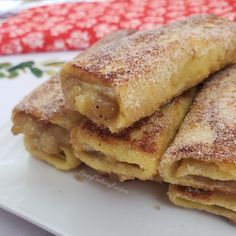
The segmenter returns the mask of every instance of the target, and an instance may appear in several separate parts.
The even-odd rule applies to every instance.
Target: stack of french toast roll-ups
[[[134,179],[170,182],[168,197],[176,205],[203,210],[225,217],[236,222],[236,65],[232,65],[236,62],[236,23],[213,15],[199,15],[153,30],[144,31],[122,30],[107,36],[63,66],[60,73],[47,81],[27,96],[13,109],[13,134],[23,133],[27,150],[34,156],[45,161],[61,170],[69,170],[78,167],[81,162],[104,174],[115,176],[121,181]]]

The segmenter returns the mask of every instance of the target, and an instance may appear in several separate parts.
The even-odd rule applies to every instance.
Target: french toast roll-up
[[[99,126],[108,127],[112,133],[117,133],[123,129],[128,127],[140,119],[152,115],[158,108],[167,103],[174,97],[179,95],[184,91],[196,85],[215,72],[229,64],[236,62],[236,24],[228,20],[212,15],[201,15],[190,17],[185,20],[174,23],[155,30],[144,31],[135,33],[118,41],[107,44],[95,51],[77,58],[65,64],[61,71],[61,82],[66,101],[71,108],[80,112]]]
[[[24,137],[24,143],[27,151],[37,158],[47,162],[51,165],[61,170],[69,170],[77,167],[81,163],[74,155],[69,140],[70,137],[69,132],[72,126],[76,123],[81,121],[83,116],[79,113],[71,110],[65,105],[63,93],[60,87],[59,77],[57,75],[45,82],[33,91],[20,102],[14,109],[12,115],[13,124],[12,131],[15,134],[23,133]]]
[[[37,88],[22,100],[14,109],[12,113],[12,117],[13,125],[12,130],[14,134],[24,133],[24,140],[26,148],[32,155],[47,162],[57,168],[63,170],[69,170],[77,167],[80,162],[74,155],[69,141],[70,137],[69,133],[71,128],[82,120],[83,116],[79,112],[73,111],[66,105],[63,93],[60,86],[59,75],[56,75]],[[98,48],[105,44],[122,38],[135,32],[134,30],[122,30],[110,34],[101,39],[87,50],[82,52],[78,57],[84,54],[93,52]]]
[[[196,209],[204,211],[220,216],[224,217],[231,221],[231,222],[236,223],[236,194],[232,193],[233,194],[229,194],[219,191],[212,191],[203,189],[193,188],[189,186],[171,185],[170,184],[168,192],[168,196],[171,202],[178,206],[187,208]]]
[[[71,143],[75,154],[82,162],[96,170],[105,174],[117,177],[119,181],[122,181],[136,178],[142,180],[161,180],[157,168],[159,164],[160,158],[174,138],[179,127],[189,109],[195,93],[196,89],[194,88],[175,98],[169,103],[164,106],[149,117],[144,118],[135,123],[130,127],[117,134],[112,133],[106,128],[99,127],[91,121],[87,119],[82,121],[83,122],[73,128],[71,134]]]
[[[231,65],[210,77],[203,85],[199,93],[197,94],[190,111],[183,122],[181,127],[175,139],[162,158],[159,169],[164,181],[176,185],[189,186],[193,189],[205,190],[211,193],[214,197],[214,201],[208,202],[207,198],[201,203],[199,199],[199,204],[218,205],[222,210],[222,215],[225,215],[225,212],[231,212],[235,218],[236,210],[236,65]],[[177,191],[185,195],[189,195],[182,191]],[[192,199],[198,201],[197,197]],[[220,214],[220,210],[216,210]]]

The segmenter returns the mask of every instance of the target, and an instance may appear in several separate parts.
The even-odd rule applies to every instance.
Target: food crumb
[[[76,177],[74,178],[80,182],[84,181],[83,180],[81,176],[80,175],[76,175],[73,177]]]

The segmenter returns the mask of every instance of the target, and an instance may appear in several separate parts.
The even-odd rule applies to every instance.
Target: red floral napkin
[[[236,0],[198,0],[194,1],[190,0],[125,0],[121,1],[74,3],[57,4],[28,9],[23,11],[16,16],[12,17],[0,24],[0,54],[10,54],[34,52],[82,49],[87,47],[104,35],[110,32],[125,28],[144,29],[151,29],[159,26],[193,14],[212,13],[228,18],[232,20],[236,20]]]

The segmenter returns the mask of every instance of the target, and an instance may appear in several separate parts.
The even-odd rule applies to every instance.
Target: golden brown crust
[[[90,121],[84,120],[79,126],[75,126],[71,132],[71,142],[75,155],[83,162],[94,169],[110,174],[113,173],[120,176],[120,181],[130,179],[137,178],[141,180],[151,180],[160,181],[161,179],[158,173],[157,168],[161,157],[174,138],[179,127],[188,111],[195,93],[194,88],[179,97],[174,99],[171,103],[164,106],[161,110],[142,120],[118,134],[113,134],[107,129],[103,129],[98,127]]]
[[[167,159],[191,158],[209,162],[211,161],[216,162],[232,163],[236,164],[236,64],[223,70],[214,75],[203,85],[203,89],[201,90],[194,101],[190,111],[181,127],[181,128],[172,146],[167,150],[166,155]]]
[[[55,76],[45,82],[30,93],[30,94],[23,98],[21,102],[13,109],[12,116],[12,120],[14,124],[13,129],[12,128],[13,133],[18,133],[17,130],[19,130],[18,124],[17,120],[22,116],[29,116],[37,120],[37,122],[50,125],[53,124],[69,129],[78,122],[79,122],[84,118],[80,113],[73,111],[66,105],[63,93],[60,86],[59,75],[55,75]]]
[[[184,91],[194,86],[202,81],[212,73],[236,61],[236,23],[212,15],[193,16],[185,20],[161,28],[157,30],[138,32],[113,43],[108,44],[89,54],[85,54],[78,58],[65,64],[61,71],[61,76],[62,88],[67,102],[73,109],[79,111],[100,126],[108,127],[112,133],[119,132],[124,128],[128,127],[141,118],[152,115],[159,107],[165,104],[174,97],[179,95]],[[101,107],[96,110],[93,106],[96,100],[91,98],[89,89],[94,89],[94,97],[96,98],[96,90],[99,101],[99,94],[103,90],[107,89],[111,95],[110,97],[114,105],[114,114],[111,112],[108,117],[102,115],[103,111]],[[77,102],[81,96],[84,98],[83,102]]]
[[[171,202],[177,205],[182,207],[196,209],[201,210],[217,215],[224,217],[235,223],[236,221],[236,208],[235,199],[236,195],[234,194],[225,193],[221,191],[211,191],[197,188],[187,187],[175,185],[170,185],[169,187],[168,196]]]
[[[232,43],[230,39],[236,31],[235,24],[231,22],[213,15],[204,15],[200,16],[195,16],[164,27],[158,30],[147,31],[139,32],[101,48],[92,54],[85,54],[72,62],[71,65],[78,68],[82,71],[86,72],[92,75],[92,80],[102,81],[106,84],[120,85],[130,80],[137,80],[141,77],[153,71],[153,67],[159,64],[163,61],[168,61],[171,54],[173,58],[180,56],[176,50],[176,47],[183,46],[183,42],[195,38],[202,39],[207,41],[216,40],[225,40],[225,47]],[[165,68],[163,75],[169,73],[169,70],[175,70],[174,66],[171,68]],[[152,78],[158,80],[163,78]],[[208,48],[204,53],[207,53]]]
[[[60,170],[68,170],[76,168],[80,163],[79,159],[74,156],[69,140],[69,130],[77,123],[81,121],[83,117],[80,113],[73,111],[66,105],[63,93],[60,86],[59,75],[56,75],[34,90],[21,101],[14,109],[12,113],[12,119],[13,123],[12,132],[15,134],[23,133],[25,138],[25,146],[29,153],[38,158],[47,162]],[[114,33],[101,40],[89,49],[82,53],[82,55],[93,51],[104,44],[117,39],[124,37],[128,34],[130,34],[134,31],[122,31],[120,32]]]
[[[185,119],[174,141],[162,157],[159,170],[164,181],[174,184],[194,187],[216,192],[218,191],[230,194],[236,194],[236,103],[236,65],[232,65],[210,77],[203,85],[201,90],[197,95],[190,110]]]
[[[160,110],[156,111],[152,116],[143,118],[135,123],[131,126],[123,130],[119,133],[111,133],[108,128],[103,128],[99,127],[91,121],[87,119],[83,121],[80,125],[80,129],[85,131],[96,137],[100,138],[108,144],[114,142],[118,142],[123,141],[127,147],[130,146],[137,150],[152,154],[160,152],[161,147],[161,138],[163,137],[163,133],[166,133],[168,129],[173,129],[172,131],[178,128],[171,128],[174,124],[179,122],[177,116],[182,117],[181,120],[184,117],[189,107],[194,96],[196,90],[192,89],[184,93],[180,96],[173,99],[170,103],[165,106]]]
[[[56,75],[31,92],[30,94],[23,98],[23,100],[14,108],[13,113],[13,117],[18,113],[23,112],[38,119],[43,122],[49,122],[54,117],[60,115],[64,113],[70,112],[70,109],[66,106],[63,94],[61,89],[58,75]]]
[[[161,122],[154,124],[153,119],[150,119],[150,117],[143,118],[143,119],[138,121],[128,128],[127,128],[119,133],[116,133],[112,134],[107,128],[103,128],[99,127],[95,124],[94,123],[87,119],[83,121],[81,128],[90,132],[106,141],[108,143],[114,138],[117,140],[124,141],[128,144],[129,144],[136,147],[136,148],[146,152],[152,153],[156,151],[156,143],[152,142],[155,140],[155,136],[161,135],[161,131],[162,131],[165,125],[164,124],[165,120],[158,119],[164,115],[161,111],[157,111],[153,116],[154,117]],[[149,124],[152,128],[152,129],[148,131],[141,131],[140,135],[139,140],[135,139],[132,139],[132,133],[139,130],[139,128],[148,126]]]
[[[23,113],[29,115],[37,119],[41,122],[50,123],[50,122],[65,126],[65,128],[68,128],[68,125],[64,125],[65,122],[60,119],[69,119],[71,124],[79,120],[83,117],[77,112],[72,111],[66,104],[62,90],[60,84],[59,75],[55,75],[49,80],[45,82],[40,86],[31,92],[30,94],[23,98],[21,102],[14,108],[13,113],[13,121],[16,114]],[[135,30],[119,30],[121,31],[114,32],[106,36],[97,42],[92,46],[83,52],[78,55],[77,58],[81,57],[83,55],[93,52],[103,45],[120,39],[136,32]]]

